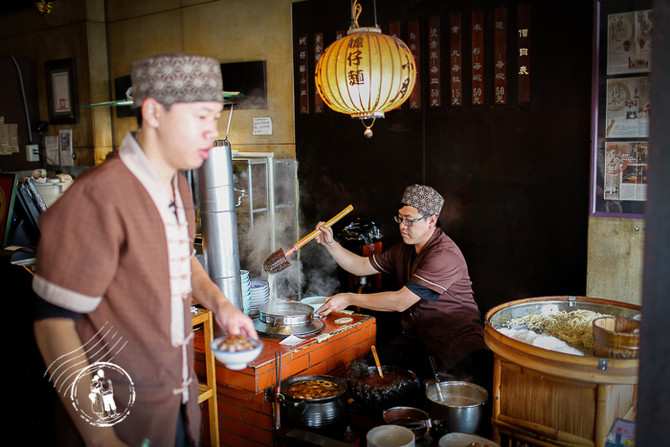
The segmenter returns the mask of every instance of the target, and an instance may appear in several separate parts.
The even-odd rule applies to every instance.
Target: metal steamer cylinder
[[[210,277],[219,287],[230,301],[242,311],[243,307],[238,240],[233,181],[232,152],[230,142],[226,140],[217,140],[211,150],[208,158],[199,169],[200,183],[200,216],[206,267]]]

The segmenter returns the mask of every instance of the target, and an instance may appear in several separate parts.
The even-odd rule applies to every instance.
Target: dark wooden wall
[[[365,139],[361,122],[326,108],[325,113],[313,113],[314,33],[324,32],[325,47],[333,41],[337,30],[348,30],[350,18],[350,1],[309,1],[293,4],[293,17],[296,112],[296,151],[300,189],[300,212],[308,226],[328,218],[351,202],[355,208],[353,215],[373,218],[381,226],[385,245],[399,241],[398,229],[392,219],[406,184],[427,183],[442,193],[446,200],[440,219],[447,233],[459,244],[468,262],[477,300],[484,312],[498,304],[526,297],[554,295],[585,295],[586,273],[590,148],[591,81],[593,3],[580,0],[557,2],[393,0],[377,1],[377,22],[387,34],[389,22],[400,21],[400,37],[407,43],[407,21],[420,20],[421,52],[419,64],[423,109],[410,111],[407,104],[374,123],[374,138]],[[469,67],[469,12],[481,8],[485,17],[486,85],[485,106],[472,106],[467,95],[463,107],[449,106],[449,12],[462,12],[464,29],[464,66]],[[494,7],[508,7],[508,105],[494,107],[492,96],[492,28]],[[516,14],[518,2],[531,4],[531,103],[520,104],[516,101]],[[441,17],[442,41],[442,108],[427,108],[427,24],[429,16]],[[311,112],[300,114],[297,42],[300,35],[308,35]],[[374,25],[373,0],[360,0],[364,12],[358,20],[361,27]],[[465,74],[464,93],[471,86]]]

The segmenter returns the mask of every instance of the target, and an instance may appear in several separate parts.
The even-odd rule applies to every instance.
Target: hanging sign
[[[494,103],[497,105],[502,105],[507,103],[507,70],[506,41],[507,19],[507,11],[505,7],[501,7],[494,10]]]
[[[440,20],[439,16],[434,16],[429,18],[428,25],[429,28],[428,33],[429,37],[428,41],[429,55],[429,71],[428,75],[429,81],[429,107],[441,107],[441,66],[440,62],[441,58],[440,51]]]
[[[471,16],[471,34],[472,42],[471,57],[472,63],[471,67],[472,71],[472,105],[483,105],[484,83],[484,53],[483,10],[478,11],[472,11]]]
[[[421,89],[420,82],[420,60],[419,56],[420,52],[419,25],[418,19],[408,22],[408,46],[415,60],[416,72],[416,82],[409,99],[409,109],[421,109],[421,97],[420,93]]]
[[[323,53],[324,48],[323,37],[323,33],[316,33],[314,37],[314,58],[315,64],[317,63]],[[319,93],[317,89],[315,89],[314,98],[315,109],[315,113],[322,113],[324,110],[324,102]]]
[[[308,71],[308,63],[307,35],[301,35],[298,39],[298,59],[299,81],[299,94],[300,114],[309,114],[310,110],[309,105],[309,94]]]
[[[462,105],[462,39],[461,16],[459,13],[450,13],[450,26],[449,30],[450,36],[450,78],[451,100],[450,102],[452,106],[458,106]]]
[[[517,38],[518,46],[518,103],[525,103],[530,102],[530,5],[527,3],[518,5],[517,14],[518,34]]]

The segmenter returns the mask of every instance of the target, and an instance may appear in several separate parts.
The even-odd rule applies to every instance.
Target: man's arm
[[[372,310],[381,311],[394,311],[401,312],[407,309],[420,300],[419,296],[415,294],[406,287],[396,291],[383,292],[368,294],[346,293],[338,294],[328,298],[324,304],[319,308],[318,313],[322,315],[327,315],[332,312],[344,310],[348,306],[356,306]]]
[[[34,331],[38,347],[46,364],[50,371],[54,371],[61,363],[73,358],[83,359],[82,369],[87,366],[86,356],[80,339],[75,327],[75,321],[68,318],[47,318],[38,320],[34,324]],[[57,390],[58,394],[80,434],[88,446],[128,446],[120,441],[112,427],[98,427],[90,424],[77,413],[68,396],[68,391],[77,375],[64,375],[58,377]],[[77,385],[77,391],[81,394],[78,398],[80,402],[88,401],[88,394],[92,380],[89,374],[81,378]],[[53,383],[55,378],[51,377]]]
[[[218,286],[213,282],[200,262],[193,256],[191,259],[192,281],[193,296],[198,302],[208,309],[212,311],[219,326],[229,334],[237,334],[242,333],[254,339],[259,338],[252,320],[226,298]]]
[[[344,248],[338,242],[334,240],[332,228],[327,228],[322,226],[324,222],[319,222],[316,227],[323,232],[314,238],[319,244],[323,245],[331,256],[341,268],[352,274],[359,276],[366,276],[378,273],[371,265],[367,257],[360,256]]]

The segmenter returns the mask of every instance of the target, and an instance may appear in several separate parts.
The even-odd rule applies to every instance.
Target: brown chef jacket
[[[436,353],[449,369],[474,351],[486,348],[484,340],[483,327],[479,310],[475,301],[465,259],[456,244],[438,227],[417,256],[414,246],[400,243],[383,252],[374,255],[369,258],[371,265],[379,272],[395,275],[401,287],[411,281],[439,294],[439,298],[432,302],[422,298],[402,314],[401,322],[403,333],[409,339],[419,340],[427,349]]]
[[[166,193],[156,202],[156,191],[152,191],[153,199],[146,189],[147,177],[140,180],[136,175],[152,177],[148,161],[130,133],[122,142],[119,153],[74,182],[70,189],[40,217],[42,235],[37,254],[37,275],[32,283],[36,293],[49,302],[80,313],[75,325],[83,343],[90,345],[99,340],[102,351],[95,355],[108,358],[126,371],[132,380],[136,396],[131,412],[124,420],[113,426],[120,438],[131,445],[139,445],[147,437],[151,446],[174,445],[180,403],[186,398],[188,436],[199,440],[200,413],[197,403],[197,379],[193,370],[193,348],[190,309],[190,294],[186,293],[177,307],[180,311],[183,346],[174,346],[175,316],[171,312],[171,289],[176,281],[171,277],[167,238],[163,219],[171,200]],[[191,254],[194,234],[194,208],[190,187],[182,174],[176,176],[177,207],[188,223],[187,242]],[[114,389],[119,402],[128,401],[128,395],[119,395],[129,388],[115,384]],[[162,219],[158,206],[164,207]]]

